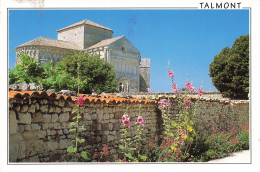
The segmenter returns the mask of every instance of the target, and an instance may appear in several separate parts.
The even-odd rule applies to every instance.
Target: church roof
[[[33,40],[18,46],[14,49],[26,46],[45,46],[61,48],[68,49],[73,49],[78,50],[81,48],[75,44],[65,41],[53,39],[43,37],[39,37]]]
[[[150,67],[150,59],[148,58],[146,59],[141,59],[140,66],[141,67]]]
[[[118,36],[120,37],[111,38],[103,40],[99,42],[98,43],[91,46],[87,48],[88,50],[91,49],[101,47],[106,46],[124,37],[125,36]]]
[[[78,26],[83,25],[85,25],[83,24],[88,25],[100,28],[114,32],[112,30],[108,28],[93,22],[88,20],[83,20],[83,21],[76,23],[73,24],[61,29],[57,30],[57,32],[59,32],[66,29],[72,28]]]

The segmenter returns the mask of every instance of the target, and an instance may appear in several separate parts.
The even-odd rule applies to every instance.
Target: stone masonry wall
[[[51,96],[35,96],[31,97],[17,96],[13,98],[9,98],[9,162],[56,162],[69,161],[70,158],[66,150],[72,144],[72,140],[76,135],[69,132],[70,127],[69,124],[75,114],[72,114],[72,110],[76,103],[71,99],[58,97],[54,98]],[[82,118],[79,124],[87,127],[87,131],[80,132],[80,136],[86,138],[85,142],[79,145],[79,151],[85,150],[90,151],[96,149],[100,151],[103,146],[108,145],[110,152],[110,160],[113,161],[119,158],[120,153],[119,146],[121,124],[121,118],[128,106],[131,125],[131,130],[129,137],[134,137],[137,133],[135,123],[139,113],[139,102],[131,103],[126,101],[116,102],[87,101],[84,105],[84,110],[81,111]],[[249,101],[215,101],[201,100],[198,104],[195,120],[196,124],[195,128],[197,133],[209,130],[214,123],[219,129],[226,129],[235,121],[241,124],[249,123]],[[151,141],[157,135],[161,133],[162,129],[162,122],[161,113],[158,109],[156,104],[154,103],[142,103],[141,110],[141,114],[144,118],[145,124],[144,132],[147,138],[147,142]],[[178,109],[176,99],[169,99],[172,104],[170,113],[173,118],[177,119]],[[166,99],[160,98],[160,101],[166,101]],[[192,106],[195,105],[193,100]]]
[[[35,97],[30,98],[26,97],[22,98],[9,99],[9,162],[42,162],[69,161],[69,157],[66,150],[72,144],[72,140],[76,135],[69,132],[70,127],[69,124],[72,119],[72,109],[75,103],[71,100],[39,98]],[[118,159],[119,148],[118,150],[120,135],[121,119],[122,116],[125,112],[125,108],[129,107],[129,114],[131,118],[131,131],[128,137],[132,137],[137,133],[135,123],[139,114],[139,103],[132,104],[122,103],[117,104],[113,103],[102,103],[85,103],[83,112],[81,112],[82,118],[79,125],[84,125],[88,128],[85,132],[80,132],[80,136],[86,138],[86,141],[80,145],[79,151],[85,150],[90,151],[94,149],[100,150],[103,146],[108,145],[110,152],[110,161]],[[141,109],[145,122],[145,127],[144,132],[147,137],[151,139],[157,135],[157,126],[158,118],[156,106],[153,104],[143,104]]]

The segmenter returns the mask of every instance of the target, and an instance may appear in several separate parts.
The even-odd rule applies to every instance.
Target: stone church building
[[[55,64],[59,61],[71,50],[82,50],[88,53],[100,55],[100,58],[103,59],[112,64],[117,74],[118,88],[120,92],[147,92],[150,88],[150,59],[142,59],[139,51],[125,36],[121,36],[113,38],[113,30],[95,23],[88,20],[83,20],[83,21],[76,23],[61,29],[57,30],[57,40],[43,37],[40,37],[19,46],[15,48],[16,54],[16,63],[20,63],[20,54],[27,54],[42,65],[48,62],[52,62]]]

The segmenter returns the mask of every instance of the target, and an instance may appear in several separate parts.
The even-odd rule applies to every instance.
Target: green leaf
[[[129,148],[130,151],[132,151],[136,150],[136,148]]]
[[[68,124],[72,127],[73,126],[77,123],[73,122],[70,122],[72,123]]]
[[[67,148],[67,152],[72,153],[76,152],[77,150],[77,148],[75,147],[70,146]]]
[[[72,111],[72,114],[78,111],[78,108],[76,107],[74,107]]]
[[[178,126],[176,125],[178,124],[174,121],[172,121],[171,125],[174,127]]]
[[[82,143],[86,140],[84,139],[82,139],[76,138],[76,141],[80,143]]]
[[[85,131],[86,130],[87,130],[86,126],[81,126],[81,130]]]
[[[142,155],[139,154],[138,156],[141,160],[146,161],[147,157],[148,156]]]
[[[73,128],[69,130],[69,132],[73,132],[76,131],[76,128]]]
[[[125,149],[123,145],[119,145],[119,149]]]
[[[81,154],[82,157],[86,160],[90,160],[90,159],[87,154],[87,153],[83,151]]]
[[[132,159],[133,158],[131,154],[132,153],[127,153],[124,155],[130,159]]]

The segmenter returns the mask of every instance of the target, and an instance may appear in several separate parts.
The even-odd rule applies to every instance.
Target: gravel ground
[[[244,151],[237,152],[232,154],[231,156],[220,159],[219,159],[208,161],[208,163],[250,163],[250,150],[242,150]]]

